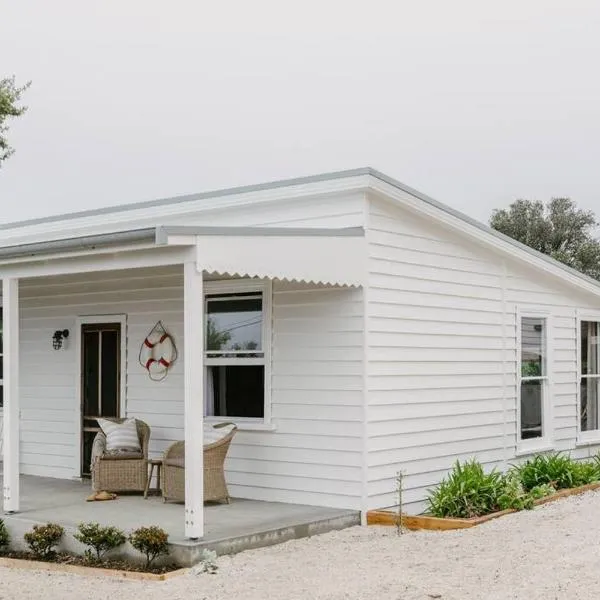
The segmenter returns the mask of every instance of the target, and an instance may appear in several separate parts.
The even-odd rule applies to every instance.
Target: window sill
[[[225,417],[216,418],[212,417],[205,417],[205,423],[211,423],[213,424],[225,422],[230,422],[235,423],[239,431],[276,431],[276,426],[273,422],[269,423],[261,421],[252,421],[236,420],[235,418]]]
[[[600,445],[600,436],[597,437],[585,439],[578,439],[575,444],[576,447],[585,447],[595,445]]]
[[[541,453],[548,452],[554,450],[554,445],[548,442],[545,442],[535,445],[519,447],[518,445],[515,454],[516,457],[526,456]]]

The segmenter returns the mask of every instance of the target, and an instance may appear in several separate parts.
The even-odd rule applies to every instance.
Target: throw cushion
[[[220,440],[230,434],[235,425],[227,425],[221,428],[215,428],[211,423],[205,423],[203,431],[203,441],[204,445],[212,444]]]
[[[132,418],[126,419],[121,423],[99,418],[98,423],[106,437],[106,450],[108,453],[121,452],[125,451],[138,453],[142,451],[137,431],[136,420]]]

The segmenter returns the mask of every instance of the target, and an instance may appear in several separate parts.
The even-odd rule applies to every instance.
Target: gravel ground
[[[165,582],[135,582],[0,568],[0,600],[69,600],[117,598],[121,599],[168,600],[308,600],[313,599],[408,600],[529,599],[600,599],[600,490],[558,501],[534,510],[507,516],[472,529],[453,532],[418,532],[397,536],[394,529],[384,527],[354,528],[218,559],[219,570],[216,575],[188,575]]]

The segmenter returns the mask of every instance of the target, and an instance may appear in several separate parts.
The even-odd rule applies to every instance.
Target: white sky
[[[544,199],[563,194],[600,213],[600,76],[600,4],[597,0],[409,1],[303,1],[107,0],[95,3],[78,0],[0,0],[0,77],[15,73],[20,81],[34,81],[26,97],[29,113],[13,122],[9,136],[17,152],[0,170],[0,222],[370,165],[481,220],[518,197]]]

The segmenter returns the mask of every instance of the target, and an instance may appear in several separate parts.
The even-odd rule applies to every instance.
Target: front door
[[[82,459],[81,468],[82,476],[90,476],[91,453],[94,438],[99,429],[97,417],[120,417],[120,390],[121,372],[120,357],[121,335],[121,323],[82,324],[81,337],[82,342],[81,367],[81,397],[82,416],[81,455]]]

